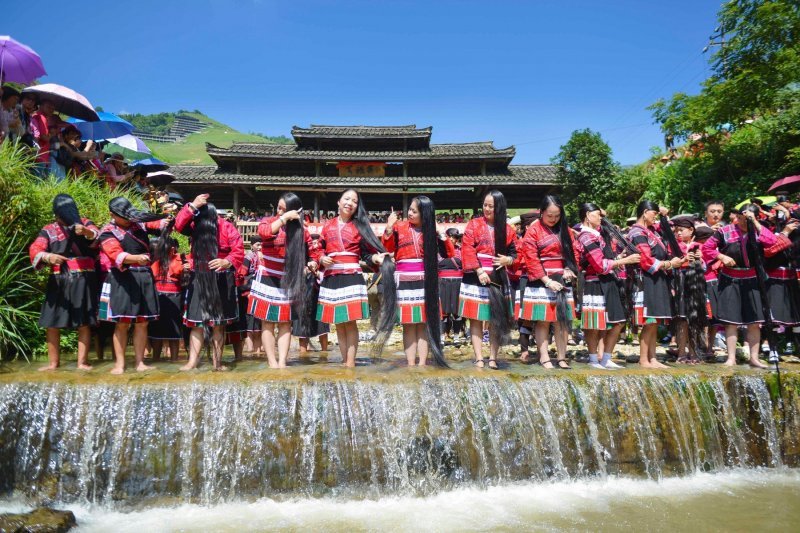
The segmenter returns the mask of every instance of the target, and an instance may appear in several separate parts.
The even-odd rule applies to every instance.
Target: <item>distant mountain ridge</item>
[[[153,152],[156,157],[170,164],[214,164],[205,149],[206,142],[221,146],[228,146],[235,141],[242,142],[257,142],[283,144],[293,144],[292,140],[284,135],[271,136],[260,133],[242,133],[229,126],[212,119],[198,110],[192,111],[180,110],[176,112],[165,112],[153,114],[120,114],[119,116],[134,125],[135,130]]]

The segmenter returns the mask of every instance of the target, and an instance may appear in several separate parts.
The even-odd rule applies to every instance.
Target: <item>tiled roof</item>
[[[295,137],[318,137],[329,138],[333,137],[340,138],[373,138],[378,137],[383,138],[390,137],[395,138],[426,137],[430,137],[432,131],[432,127],[422,128],[417,128],[416,125],[398,126],[348,126],[312,125],[308,128],[304,128],[297,126],[293,126],[291,134]]]
[[[294,145],[259,143],[246,143],[236,142],[229,148],[223,148],[207,143],[207,152],[213,158],[249,158],[323,160],[363,160],[367,161],[380,160],[418,160],[474,158],[479,159],[511,159],[516,154],[513,146],[497,150],[490,141],[458,144],[430,144],[430,149],[401,151],[397,150],[387,151],[312,150]]]
[[[253,185],[319,186],[391,186],[400,187],[409,185],[414,186],[493,185],[499,186],[508,185],[554,185],[556,181],[556,167],[549,165],[510,165],[505,173],[493,173],[486,175],[386,177],[288,176],[249,175],[220,171],[214,166],[171,166],[170,171],[176,178],[173,184],[230,184]]]

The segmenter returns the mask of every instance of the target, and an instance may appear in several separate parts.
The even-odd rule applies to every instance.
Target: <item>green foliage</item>
[[[11,231],[0,232],[0,357],[6,358],[17,355],[26,356],[43,352],[44,332],[36,323],[43,298],[43,290],[48,271],[34,272],[30,265],[27,249],[42,227],[53,220],[52,207],[53,197],[60,193],[70,194],[75,199],[82,216],[89,218],[100,227],[109,220],[108,203],[113,196],[126,196],[133,202],[144,207],[142,199],[133,191],[110,191],[93,178],[85,177],[58,182],[54,179],[42,180],[33,175],[31,153],[24,147],[10,143],[3,143],[0,147],[0,205],[5,206],[0,212],[0,224]],[[65,342],[69,342],[70,336],[66,336]]]
[[[266,140],[267,142],[277,144],[293,144],[292,140],[284,135],[276,136],[271,136],[258,132],[250,132],[250,134],[260,137]]]
[[[176,113],[161,113],[145,115],[136,113],[134,114],[119,114],[120,117],[134,125],[135,129],[154,135],[168,135],[175,121]]]
[[[616,178],[619,172],[619,165],[613,160],[610,148],[600,135],[588,129],[574,131],[566,144],[561,147],[559,153],[552,161],[557,167],[557,180],[563,187],[562,199],[568,212],[575,215],[580,203],[590,201],[603,205],[614,193]]]

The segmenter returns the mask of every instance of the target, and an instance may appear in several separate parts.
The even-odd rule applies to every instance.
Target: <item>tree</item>
[[[557,167],[557,180],[563,187],[562,199],[570,215],[576,213],[580,203],[590,201],[602,204],[608,199],[613,191],[620,167],[613,159],[611,150],[600,134],[588,129],[573,131],[568,142],[560,148],[558,155],[551,160]]]
[[[700,94],[692,96],[677,92],[669,101],[661,99],[649,107],[664,132],[684,139],[691,133],[702,133],[708,128],[718,128],[724,124],[739,125],[752,118],[772,113],[777,109],[782,92],[793,87],[800,81],[800,3],[796,0],[731,0],[724,4],[718,14],[718,29],[722,45],[711,58],[713,73],[704,83]]]

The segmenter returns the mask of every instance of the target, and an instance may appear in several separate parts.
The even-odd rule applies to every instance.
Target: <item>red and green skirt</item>
[[[344,274],[332,275],[325,278],[320,286],[316,318],[320,321],[329,324],[336,324],[369,318],[370,314],[366,286],[362,273]]]
[[[292,303],[287,293],[280,285],[280,278],[266,275],[265,271],[260,269],[256,277],[252,282],[247,305],[247,313],[264,322],[277,323],[291,323],[292,315],[291,309]]]
[[[400,281],[397,289],[398,317],[400,324],[417,324],[426,322],[425,301],[424,280],[418,280],[416,281]]]
[[[619,323],[624,323],[626,319],[625,308],[615,279],[611,276],[602,276],[598,279],[584,280],[581,313],[582,330],[606,330]]]
[[[479,284],[477,276],[474,272],[467,272],[463,277],[459,291],[459,300],[458,315],[462,317],[474,320],[489,320],[491,316],[490,307],[489,291],[487,287]]]
[[[556,308],[557,297],[555,292],[545,287],[543,283],[539,280],[529,281],[524,291],[520,313],[520,318],[527,321],[534,321],[557,322],[557,306]],[[569,316],[574,316],[574,300],[571,288],[566,288],[567,294],[567,303],[569,310]]]

